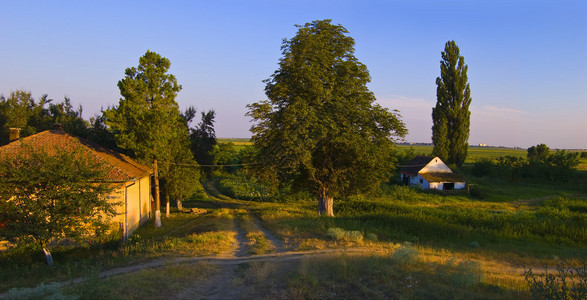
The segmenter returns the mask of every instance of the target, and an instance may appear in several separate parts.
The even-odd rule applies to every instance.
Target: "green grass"
[[[280,264],[265,262],[244,265],[239,272],[245,289],[242,294],[244,298],[265,299],[433,299],[471,299],[482,298],[501,299],[506,298],[513,299],[524,294],[520,291],[486,282],[479,264],[469,261],[451,261],[436,263],[424,263],[415,256],[399,259],[391,254],[360,256],[332,255],[309,258],[298,261]],[[394,251],[403,251],[400,248]]]
[[[41,282],[52,281],[62,281],[84,275],[93,268],[106,269],[120,267],[158,258],[185,256],[197,256],[214,255],[228,250],[232,247],[235,236],[233,216],[230,211],[219,209],[210,209],[209,213],[205,215],[200,215],[181,213],[173,213],[170,218],[162,217],[162,228],[154,229],[153,221],[148,222],[136,231],[126,243],[114,242],[101,247],[60,248],[51,250],[56,264],[51,267],[47,266],[40,251],[32,251],[25,249],[21,251],[11,251],[0,254],[0,292],[13,287],[31,287]]]
[[[103,279],[99,279],[95,275],[89,274],[85,283],[77,285],[64,288],[65,294],[78,296],[82,299],[164,299],[175,298],[178,292],[192,285],[195,281],[202,280],[217,273],[219,268],[217,266],[203,263],[188,265],[181,265],[173,264],[157,269],[147,269],[129,274]]]
[[[527,153],[526,149],[509,148],[495,147],[483,147],[469,146],[467,156],[465,163],[473,163],[478,160],[482,158],[496,159],[499,157],[505,156],[526,157]],[[434,146],[428,145],[397,145],[398,149],[401,151],[405,151],[413,148],[416,154],[420,154],[431,155]]]
[[[438,249],[442,248],[465,252],[477,252],[484,256],[496,258],[508,256],[514,261],[523,262],[529,257],[543,259],[558,255],[567,255],[572,258],[587,256],[587,251],[584,247],[587,240],[587,198],[584,196],[577,198],[558,197],[520,202],[518,197],[512,198],[511,202],[503,200],[508,196],[500,194],[497,201],[489,200],[478,201],[463,195],[445,195],[416,190],[409,187],[393,186],[384,194],[377,197],[356,197],[335,200],[334,207],[336,218],[321,218],[315,213],[317,202],[309,201],[278,203],[256,203],[254,208],[269,227],[288,239],[306,247],[313,245],[317,248],[328,247],[329,242],[328,229],[339,228],[346,231],[358,231],[364,234],[375,234],[379,241],[390,242],[410,241],[422,245]],[[538,188],[538,193],[543,192],[551,196],[552,190]],[[532,186],[528,185],[527,196],[533,196]],[[507,192],[515,195],[515,191],[504,188]],[[481,247],[470,248],[472,243]]]

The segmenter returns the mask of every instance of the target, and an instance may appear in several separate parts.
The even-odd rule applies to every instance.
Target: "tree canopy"
[[[331,24],[331,20],[319,20],[298,27],[297,33],[293,38],[284,40],[278,69],[265,81],[267,100],[248,105],[248,114],[256,123],[251,129],[255,146],[259,149],[258,160],[264,162],[263,169],[279,179],[280,185],[293,185],[314,191],[319,198],[319,213],[333,216],[333,197],[367,191],[379,185],[381,181],[386,180],[393,169],[392,149],[396,138],[405,136],[407,130],[397,111],[391,111],[376,104],[374,95],[366,86],[370,79],[367,67],[354,56],[354,41],[343,26]]]
[[[9,128],[21,128],[20,134],[22,138],[51,128],[54,123],[58,123],[62,125],[65,131],[74,135],[84,138],[91,138],[90,134],[89,123],[82,118],[82,109],[81,105],[75,110],[70,99],[66,97],[62,102],[56,102],[46,94],[35,100],[29,91],[17,90],[10,93],[7,99],[0,95],[0,145],[8,144],[8,136]]]
[[[118,146],[132,153],[140,162],[150,165],[155,160],[162,161],[158,169],[166,184],[163,190],[166,196],[175,196],[183,199],[185,193],[194,192],[202,188],[199,182],[199,172],[187,172],[182,168],[171,168],[175,164],[192,165],[192,169],[197,167],[189,148],[189,135],[186,123],[181,114],[175,98],[181,89],[174,75],[168,73],[171,61],[152,51],[148,51],[139,60],[138,67],[127,68],[123,79],[117,83],[122,96],[117,107],[110,108],[104,112],[105,122],[114,133],[115,139]]]
[[[432,111],[433,126],[432,129],[432,140],[434,145],[433,154],[439,157],[444,161],[450,164],[454,163],[459,166],[463,164],[467,156],[470,121],[470,114],[469,107],[471,102],[470,89],[467,74],[468,66],[465,64],[464,57],[460,55],[459,49],[454,41],[448,41],[445,46],[440,63],[441,76],[436,79],[437,89],[437,102],[435,107]]]
[[[126,69],[124,78],[117,83],[122,96],[117,107],[110,108],[104,112],[106,123],[114,133],[116,141],[119,147],[131,151],[138,160],[150,165],[155,159],[170,161],[172,157],[171,145],[180,137],[185,134],[177,125],[181,123],[178,103],[174,100],[181,88],[174,75],[167,73],[170,66],[170,60],[152,51],[148,51],[139,60],[139,67],[131,67]]]
[[[108,219],[116,215],[114,206],[118,204],[108,200],[106,196],[112,192],[114,186],[107,182],[107,173],[103,167],[77,150],[65,151],[58,149],[51,151],[28,144],[23,144],[19,153],[0,156],[0,228],[0,239],[4,239],[17,243],[31,241],[45,249],[52,238],[69,238],[79,241],[83,241],[90,236],[103,233],[109,226]]]
[[[550,148],[545,144],[538,144],[527,149],[527,156],[528,160],[542,162],[542,163],[546,162],[550,154]]]

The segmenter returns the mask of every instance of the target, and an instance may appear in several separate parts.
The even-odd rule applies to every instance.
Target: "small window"
[[[423,179],[420,179],[420,183],[422,184],[423,183]]]

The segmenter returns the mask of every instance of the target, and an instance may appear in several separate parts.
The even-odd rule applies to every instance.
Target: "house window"
[[[420,179],[420,183],[422,184],[423,183],[423,179]]]

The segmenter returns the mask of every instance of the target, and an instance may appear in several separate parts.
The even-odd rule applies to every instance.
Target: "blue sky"
[[[431,142],[431,110],[436,100],[435,78],[439,76],[440,54],[447,40],[455,40],[469,67],[468,74],[472,92],[470,143],[526,147],[544,142],[552,148],[587,148],[587,1],[435,1],[406,0],[402,1],[227,1],[0,1],[0,93],[5,96],[17,89],[29,90],[36,99],[45,93],[58,101],[67,95],[75,105],[82,104],[85,119],[99,112],[102,106],[117,105],[120,96],[116,83],[124,77],[124,68],[138,65],[138,59],[149,49],[169,58],[172,65],[170,71],[184,87],[176,99],[182,108],[192,104],[200,110],[216,109],[217,115],[216,129],[218,137],[249,137],[250,120],[244,116],[247,104],[265,99],[263,82],[277,69],[282,39],[295,36],[295,25],[319,19],[329,19],[346,27],[356,42],[356,57],[370,69],[372,81],[369,85],[381,105],[400,111],[410,132],[407,142]]]

